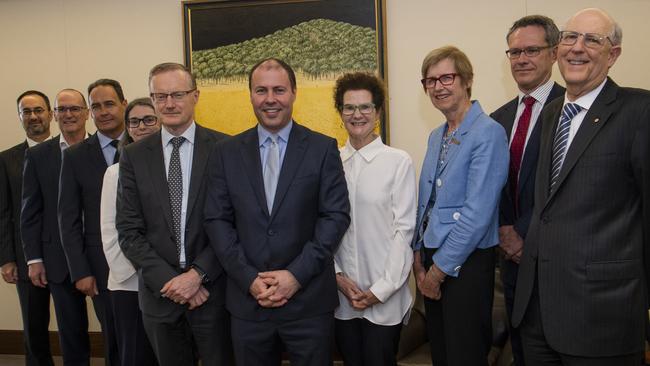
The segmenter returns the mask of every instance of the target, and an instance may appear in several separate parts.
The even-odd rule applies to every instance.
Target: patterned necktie
[[[266,158],[266,163],[263,176],[264,180],[264,185],[267,202],[268,212],[271,213],[279,175],[279,149],[277,141],[277,136],[271,135],[266,141],[270,141],[267,145],[268,152]]]
[[[179,150],[185,139],[183,136],[172,138],[170,141],[173,147],[169,164],[168,177],[167,175],[169,196],[172,214],[172,221],[174,238],[178,255],[180,260],[181,246],[181,217],[183,188],[183,184]]]
[[[554,137],[552,161],[551,178],[549,192],[551,192],[557,182],[566,153],[568,146],[569,130],[570,132],[571,120],[583,109],[578,104],[572,103],[566,103],[563,108],[561,117]]]
[[[510,147],[509,183],[510,193],[514,201],[515,212],[518,212],[518,186],[519,174],[525,146],[526,138],[530,124],[533,106],[536,100],[530,96],[524,96],[523,101],[525,107],[518,121],[517,126]]]
[[[113,160],[113,164],[117,163],[119,162],[120,154],[118,148],[119,140],[112,140],[109,144],[115,148],[115,152]]]

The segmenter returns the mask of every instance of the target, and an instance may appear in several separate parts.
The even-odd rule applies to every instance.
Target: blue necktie
[[[276,135],[272,135],[267,139],[270,140],[267,146],[268,150],[266,158],[266,165],[263,173],[265,193],[267,202],[267,206],[269,214],[271,213],[272,209],[278,181],[280,168],[279,157],[279,149]]]
[[[583,109],[578,104],[572,103],[566,103],[563,108],[561,117],[554,137],[552,161],[551,178],[549,191],[552,191],[558,179],[568,146],[569,133],[571,125],[571,120]]]

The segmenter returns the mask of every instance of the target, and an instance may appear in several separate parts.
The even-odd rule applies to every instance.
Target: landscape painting
[[[250,102],[248,87],[248,75],[250,68],[263,58],[274,57],[284,60],[295,70],[297,79],[297,96],[293,115],[296,122],[333,137],[342,145],[347,137],[340,118],[333,105],[333,88],[337,77],[347,72],[360,71],[373,73],[385,80],[383,11],[386,7],[382,0],[291,0],[269,1],[189,1],[183,2],[185,37],[185,61],[196,77],[201,96],[196,110],[196,121],[203,125],[231,135],[241,132],[255,125],[256,121]],[[386,117],[384,112],[378,130],[387,143]]]

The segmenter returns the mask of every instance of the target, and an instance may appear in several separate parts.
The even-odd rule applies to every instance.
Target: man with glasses
[[[107,287],[109,269],[102,247],[100,224],[100,199],[105,169],[119,159],[117,144],[124,133],[124,111],[127,104],[120,85],[117,81],[109,79],[100,79],[88,86],[90,109],[97,131],[94,135],[72,148],[65,150],[61,170],[58,216],[62,244],[68,261],[71,279],[77,290],[92,298],[96,315],[101,324],[106,362],[107,365],[119,365],[119,358],[113,316],[110,303],[110,292]]]
[[[0,153],[0,261],[2,276],[5,282],[16,285],[22,316],[26,365],[53,365],[50,348],[48,327],[50,318],[49,304],[50,293],[48,288],[34,286],[29,279],[20,236],[20,216],[23,164],[25,151],[49,138],[52,115],[49,98],[40,91],[30,90],[21,94],[17,99],[18,115],[26,134],[26,140],[11,148]]]
[[[518,268],[533,209],[535,173],[537,166],[541,125],[538,121],[543,107],[550,102],[564,93],[564,88],[551,80],[552,68],[556,60],[559,31],[552,19],[541,15],[530,15],[515,21],[506,35],[508,47],[506,54],[509,60],[511,72],[519,90],[517,97],[502,106],[490,115],[504,127],[509,139],[510,160],[508,181],[502,192],[500,206],[499,234],[500,260],[500,274],[503,285],[507,315],[511,318]],[[524,366],[521,340],[518,329],[510,327],[510,334],[515,366]]]
[[[149,75],[150,94],[157,114],[162,126],[161,130],[125,148],[120,161],[116,224],[121,248],[126,256],[139,270],[139,296],[145,330],[160,364],[173,366],[194,365],[195,358],[200,358],[204,366],[232,365],[229,321],[225,306],[225,275],[203,229],[203,206],[206,199],[206,182],[205,171],[209,154],[217,142],[226,136],[198,125],[194,119],[194,111],[199,95],[194,77],[185,66],[174,63],[163,63],[152,68]],[[198,357],[192,352],[198,350]]]
[[[620,87],[607,74],[621,53],[622,30],[608,14],[599,9],[584,9],[575,14],[560,33],[558,49],[558,65],[566,86],[566,95],[550,103],[543,111],[538,173],[536,178],[535,205],[520,265],[512,320],[514,326],[520,326],[525,359],[528,365],[639,365],[643,355],[648,305],[650,226],[650,91]]]
[[[75,288],[71,281],[65,255],[61,244],[57,216],[57,205],[62,151],[84,140],[87,134],[85,128],[88,113],[85,99],[81,93],[73,89],[64,89],[57,94],[54,107],[54,116],[61,132],[59,136],[28,149],[25,154],[20,225],[23,248],[28,267],[29,278],[36,287],[49,288],[54,304],[58,327],[59,340],[65,365],[88,365],[90,354],[89,341],[87,332],[88,324],[85,296]]]

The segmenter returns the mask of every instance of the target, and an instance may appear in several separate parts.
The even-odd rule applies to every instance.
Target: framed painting
[[[250,103],[248,87],[248,73],[252,66],[265,57],[275,57],[286,61],[297,73],[297,96],[292,115],[296,121],[314,130],[336,138],[341,146],[348,137],[333,103],[333,88],[338,77],[347,72],[361,71],[373,73],[386,80],[384,13],[386,0],[257,0],[251,1],[218,0],[214,1],[183,1],[185,64],[190,67],[197,80],[200,96],[195,118],[203,125],[233,135],[254,126],[257,122]],[[382,114],[378,128],[383,140],[388,144],[387,104]]]

